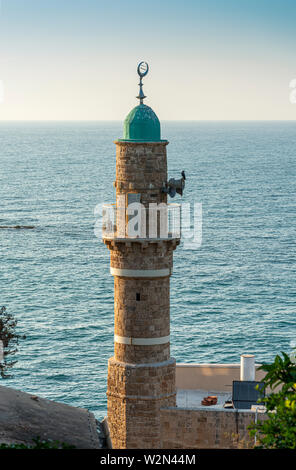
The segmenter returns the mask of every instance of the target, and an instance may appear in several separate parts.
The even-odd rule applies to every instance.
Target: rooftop
[[[231,400],[232,392],[226,392],[214,390],[191,390],[177,389],[177,407],[183,408],[198,409],[204,409],[224,410],[223,406],[226,401]],[[209,406],[202,406],[201,401],[208,396],[217,396],[217,404]]]
[[[190,364],[178,363],[176,367],[177,407],[195,410],[197,409],[208,410],[219,410],[228,411],[233,409],[224,407],[225,401],[232,401],[232,382],[240,380],[240,364]],[[217,396],[217,404],[208,406],[202,405],[202,400],[209,396]],[[263,371],[258,370],[259,364],[256,366],[255,381],[261,381],[265,375]]]

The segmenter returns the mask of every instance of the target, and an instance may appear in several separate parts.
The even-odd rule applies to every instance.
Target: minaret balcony
[[[181,205],[176,203],[166,204],[150,204],[148,208],[139,203],[134,203],[126,207],[122,207],[115,204],[103,204],[102,217],[102,236],[103,240],[114,239],[118,240],[143,241],[159,241],[180,240],[181,236]]]

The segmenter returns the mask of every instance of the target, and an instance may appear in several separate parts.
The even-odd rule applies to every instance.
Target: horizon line
[[[160,122],[296,122],[296,119],[164,119]],[[24,122],[33,123],[64,122],[74,123],[91,122],[124,122],[124,119],[88,119],[90,120],[84,119],[81,120],[77,119],[42,119],[38,120],[32,119],[33,120],[17,119],[7,119],[9,120],[0,119],[0,123],[8,123],[19,122],[26,123]]]

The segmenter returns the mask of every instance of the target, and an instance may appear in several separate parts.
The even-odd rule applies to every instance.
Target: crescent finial
[[[143,86],[142,79],[148,74],[149,70],[149,66],[147,62],[142,61],[142,62],[139,63],[137,70],[138,74],[140,77],[140,81],[139,85],[140,89],[139,94],[137,97],[140,101],[140,104],[143,104],[143,101],[146,97],[143,91]]]

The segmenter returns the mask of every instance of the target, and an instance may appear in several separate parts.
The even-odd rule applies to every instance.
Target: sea
[[[115,140],[122,136],[122,122],[0,122],[0,226],[35,226],[33,230],[0,229],[0,302],[18,321],[17,332],[27,338],[20,341],[11,378],[0,380],[0,384],[74,406],[88,408],[99,420],[106,415],[107,359],[113,355],[113,279],[109,271],[109,252],[95,231],[98,204],[115,202]],[[162,138],[168,139],[168,177],[179,178],[182,170],[186,172],[186,186],[183,196],[178,195],[169,202],[197,204],[202,210],[202,241],[198,246],[187,247],[183,241],[174,254],[174,271],[171,281],[171,353],[179,363],[239,363],[241,353],[254,353],[257,363],[269,362],[282,351],[289,353],[296,345],[295,290],[295,222],[296,122],[255,121],[251,122],[182,122],[162,122]]]

